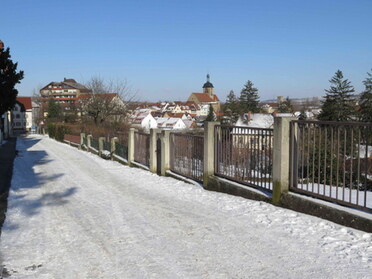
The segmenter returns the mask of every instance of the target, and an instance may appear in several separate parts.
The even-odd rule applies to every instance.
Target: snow
[[[205,191],[199,186],[193,185],[168,177],[161,177],[141,169],[124,166],[116,162],[104,160],[99,157],[45,137],[33,135],[17,141],[17,149],[21,151],[15,162],[7,215],[1,238],[1,250],[3,264],[11,278],[259,278],[369,278],[372,266],[372,234],[345,227],[314,217],[284,209],[262,202],[253,201],[220,193]]]

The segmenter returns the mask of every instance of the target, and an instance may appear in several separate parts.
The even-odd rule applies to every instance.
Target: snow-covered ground
[[[14,173],[9,200],[9,207],[1,238],[1,249],[3,264],[11,278],[225,278],[371,278],[372,264],[372,235],[323,220],[266,204],[220,193],[206,191],[195,185],[187,184],[169,177],[160,177],[143,170],[124,166],[41,136],[32,136],[25,139],[19,139],[17,145],[21,155],[15,159]]]

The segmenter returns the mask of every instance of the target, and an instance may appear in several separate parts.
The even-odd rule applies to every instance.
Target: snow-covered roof
[[[272,114],[260,113],[251,113],[250,116],[250,120],[246,119],[244,119],[244,116],[240,116],[235,125],[236,126],[248,127],[255,128],[272,128],[272,127],[274,123],[274,118]]]
[[[169,117],[171,118],[160,118],[156,119],[157,124],[158,128],[173,128],[180,120],[182,123],[182,119],[180,118],[175,118]]]

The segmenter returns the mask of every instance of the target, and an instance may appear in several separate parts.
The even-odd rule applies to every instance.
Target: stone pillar
[[[162,130],[161,139],[161,175],[164,176],[166,175],[166,171],[170,169],[170,130]]]
[[[112,139],[111,137],[111,160],[115,159],[114,158],[115,153],[116,155],[116,142],[118,142],[118,138],[117,137],[113,137]]]
[[[98,155],[101,156],[104,149],[104,144],[106,140],[106,138],[104,137],[99,137],[99,148]]]
[[[131,128],[129,129],[128,140],[128,165],[131,166],[132,166],[132,162],[134,161],[134,157],[135,139],[134,134],[136,130],[137,129]]]
[[[218,122],[205,122],[204,129],[204,168],[203,183],[203,187],[208,190],[208,184],[209,176],[215,175],[214,174],[214,127],[220,123]]]
[[[288,192],[289,188],[290,162],[290,121],[297,119],[293,117],[274,117],[274,125],[273,148],[273,203],[279,203],[282,193]]]
[[[80,133],[80,144],[78,148],[81,149],[83,149],[84,141],[86,137],[86,134],[84,133]]]
[[[87,143],[88,151],[91,146],[91,143],[92,135],[88,135],[87,138]]]
[[[155,173],[157,173],[157,151],[156,153],[157,147],[157,134],[159,133],[160,129],[150,129],[150,144],[149,148],[150,156],[149,166],[150,172]]]

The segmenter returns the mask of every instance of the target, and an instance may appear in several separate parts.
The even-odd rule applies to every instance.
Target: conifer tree
[[[226,102],[224,106],[224,110],[226,116],[227,114],[231,119],[232,121],[236,121],[239,116],[239,101],[235,94],[233,90],[232,89],[227,97]]]
[[[367,73],[367,77],[363,82],[365,86],[365,90],[361,94],[359,103],[360,107],[360,120],[364,122],[372,122],[372,75],[371,73]]]
[[[207,117],[205,121],[215,121],[215,117],[214,110],[211,104],[209,106],[209,111]]]
[[[240,113],[252,112],[255,113],[260,111],[259,106],[259,102],[258,89],[254,87],[252,82],[249,79],[241,91],[241,94],[239,100]]]
[[[225,110],[229,109],[233,112],[237,110],[238,108],[238,104],[239,102],[233,90],[231,90],[227,97],[225,105]]]
[[[329,90],[324,90],[327,92],[321,108],[321,112],[318,117],[319,120],[326,121],[348,121],[352,120],[355,115],[355,107],[354,98],[352,93],[355,92],[354,88],[351,83],[348,79],[344,79],[342,71],[338,70],[330,81],[331,85]]]
[[[289,98],[288,96],[285,101],[279,104],[278,111],[278,112],[283,113],[289,113],[293,112],[293,107]]]
[[[50,99],[48,103],[48,114],[47,118],[53,120],[58,120],[62,115],[62,108],[54,99]]]
[[[17,72],[17,63],[13,63],[11,59],[10,50],[8,47],[5,51],[0,43],[0,115],[13,108],[15,104],[18,93],[17,89],[15,89],[15,85],[21,81],[24,75],[23,71]]]

